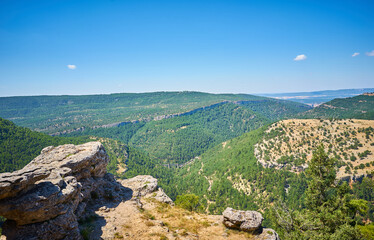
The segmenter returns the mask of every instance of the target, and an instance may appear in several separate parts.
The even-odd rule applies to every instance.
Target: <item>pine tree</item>
[[[286,239],[330,240],[356,240],[363,239],[359,230],[355,225],[357,224],[356,217],[358,213],[363,213],[367,211],[367,201],[363,200],[354,199],[346,182],[340,184],[336,179],[335,159],[329,158],[322,145],[316,149],[310,162],[306,174],[309,179],[308,186],[306,193],[306,208],[299,211],[294,211],[289,209],[283,203],[275,207],[273,211],[276,218],[278,226],[280,226]]]

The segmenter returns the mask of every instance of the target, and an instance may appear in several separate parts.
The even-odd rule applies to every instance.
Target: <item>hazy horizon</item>
[[[332,91],[351,90],[372,89],[374,89],[374,87],[365,87],[364,88],[360,88],[338,89],[325,89],[313,91],[288,92],[278,92],[268,93],[270,92],[262,93],[247,93],[239,92],[235,93],[229,92],[211,92],[201,91],[189,90],[161,91],[137,92],[119,92],[103,93],[81,94],[43,94],[37,95],[39,94],[33,95],[18,95],[0,96],[1,97],[17,97],[48,96],[71,96],[92,95],[100,95],[121,94],[140,94],[145,93],[166,92],[198,92],[212,94],[238,94],[259,95],[257,96],[268,95],[288,94],[305,93],[310,93],[328,91]]]

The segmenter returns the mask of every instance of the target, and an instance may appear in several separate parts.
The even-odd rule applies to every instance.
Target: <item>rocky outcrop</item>
[[[81,239],[78,224],[79,217],[84,214],[87,206],[104,201],[121,201],[131,190],[124,188],[114,180],[113,176],[105,172],[109,159],[101,143],[97,142],[90,142],[85,144],[75,146],[70,144],[56,147],[48,147],[42,150],[41,154],[21,170],[10,173],[0,174],[0,215],[8,218],[3,227],[3,233],[9,239]]]
[[[278,234],[272,229],[267,228],[263,228],[262,225],[263,218],[261,213],[254,211],[248,211],[236,210],[231,208],[227,208],[223,213],[223,223],[226,227],[243,231],[251,233],[254,235],[254,239],[261,240],[279,240]]]
[[[152,195],[151,197],[160,202],[166,203],[172,205],[174,205],[173,201],[168,197],[162,189],[158,187],[158,183],[157,179],[151,176],[147,175],[139,175],[135,177],[130,179],[126,179],[121,181],[122,186],[129,188],[132,190],[136,201],[140,201],[140,197],[146,197]]]

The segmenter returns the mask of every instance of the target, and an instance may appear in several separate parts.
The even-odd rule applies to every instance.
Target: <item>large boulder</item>
[[[253,234],[253,239],[260,240],[280,240],[279,236],[273,229],[267,228],[262,228],[262,223],[263,219],[262,214],[256,211],[248,211],[236,210],[231,208],[227,208],[223,213],[223,223],[226,227],[243,231],[248,232]]]
[[[123,186],[132,190],[134,196],[139,198],[142,197],[151,197],[160,202],[166,203],[172,205],[174,205],[173,201],[171,200],[169,196],[167,196],[163,189],[158,186],[158,180],[155,178],[149,175],[138,175],[138,176],[128,179],[122,180],[121,182],[122,186]]]
[[[144,196],[157,190],[158,186],[158,182],[157,179],[149,175],[138,175],[138,176],[128,179],[122,180],[121,183],[122,185],[131,189],[134,191],[134,196],[135,196],[139,195]]]
[[[223,223],[226,227],[241,230],[247,232],[254,232],[259,229],[261,228],[261,226],[263,219],[261,213],[254,211],[247,211],[237,210],[230,208],[226,208],[226,209],[223,213]]]
[[[111,200],[121,200],[121,193],[119,185],[112,176],[106,173],[106,168],[109,158],[100,142],[90,142],[82,145],[75,145],[69,144],[56,147],[48,147],[42,150],[41,154],[21,170],[10,173],[0,174],[0,215],[6,217],[7,221],[3,227],[3,233],[9,239],[81,239],[78,226],[78,218],[84,213],[87,203],[91,198],[93,194],[99,199],[103,199],[109,195]]]

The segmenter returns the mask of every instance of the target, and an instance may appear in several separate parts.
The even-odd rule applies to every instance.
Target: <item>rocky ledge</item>
[[[0,215],[8,219],[3,226],[3,234],[9,239],[81,239],[77,220],[91,207],[106,201],[119,202],[123,199],[131,198],[131,190],[123,187],[115,181],[112,175],[106,173],[106,169],[109,159],[102,144],[98,142],[91,142],[76,146],[71,144],[44,148],[39,156],[22,169],[11,173],[0,174]]]

